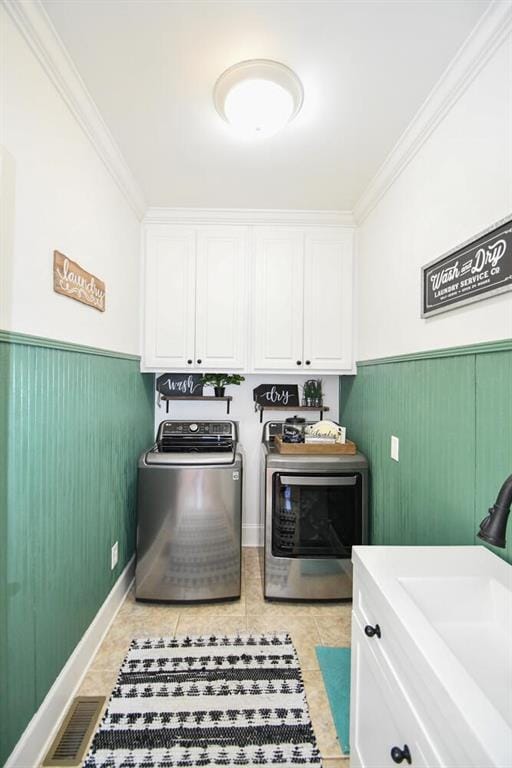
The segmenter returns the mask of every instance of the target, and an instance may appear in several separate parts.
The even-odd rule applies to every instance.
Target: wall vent
[[[53,743],[42,764],[43,768],[53,766],[70,767],[79,766],[83,761],[87,749],[106,701],[106,697],[76,697],[72,702]]]

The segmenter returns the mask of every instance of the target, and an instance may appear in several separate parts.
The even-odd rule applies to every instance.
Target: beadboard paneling
[[[7,345],[0,344],[0,681],[7,681],[8,660],[7,655],[7,442],[6,437],[8,432],[7,411],[8,372],[9,349]],[[8,711],[7,698],[1,691],[0,696],[0,764],[3,764],[6,753],[6,746],[8,742],[7,723]]]
[[[477,408],[476,431],[476,449],[477,461],[476,484],[475,530],[495,500],[502,483],[512,472],[512,351],[507,354],[496,353],[479,356],[476,360],[476,398]],[[512,518],[509,518],[507,533],[507,560],[512,563]],[[503,556],[503,549],[492,548],[494,552]]]
[[[512,416],[511,393],[512,351],[505,349],[497,352],[484,351],[437,357],[435,352],[421,359],[400,359],[390,362],[360,365],[357,377],[343,377],[340,381],[340,405],[341,421],[371,462],[371,541],[376,544],[427,545],[476,543],[478,523],[493,500],[501,483],[512,470]],[[390,435],[400,438],[400,462],[394,462],[390,457]],[[496,550],[498,554],[512,560],[509,551]]]
[[[6,528],[7,552],[7,589],[7,649],[9,661],[6,684],[2,692],[7,708],[7,733],[2,742],[1,762],[5,759],[133,553],[135,542],[136,467],[138,455],[153,439],[153,377],[140,375],[138,361],[78,350],[39,346],[22,342],[0,343],[0,353],[7,362],[6,414],[9,434],[6,469],[7,504],[3,517]],[[110,571],[110,547],[117,540],[119,544],[119,563]]]

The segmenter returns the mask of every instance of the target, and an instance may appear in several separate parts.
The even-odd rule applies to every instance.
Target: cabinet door
[[[254,369],[259,370],[279,369],[300,371],[304,368],[302,349],[303,319],[303,233],[299,230],[279,228],[256,227],[254,241],[253,283],[254,287],[253,318],[253,343]]]
[[[243,227],[212,226],[198,229],[197,236],[196,320],[196,344],[195,367],[205,370],[216,369],[228,372],[232,370],[243,370],[245,366],[246,334],[246,288],[245,284],[247,245],[247,229]]]
[[[195,310],[195,234],[193,228],[160,226],[147,233],[145,253],[145,320],[144,363],[145,367],[158,368],[170,370],[192,368],[194,358]]]
[[[306,233],[305,244],[304,298],[304,366],[306,370],[340,371],[352,369],[352,246],[353,236],[351,230],[324,230],[320,229]]]
[[[350,763],[353,768],[383,768],[397,765],[391,756],[391,749],[396,748],[402,749],[407,745],[414,768],[435,768],[443,765],[428,739],[410,709],[408,701],[404,698],[392,674],[385,670],[383,662],[379,661],[372,647],[380,641],[375,637],[369,639],[363,632],[358,620],[354,617],[352,629],[351,707],[350,714],[350,740],[351,754]],[[402,765],[408,765],[404,759]]]

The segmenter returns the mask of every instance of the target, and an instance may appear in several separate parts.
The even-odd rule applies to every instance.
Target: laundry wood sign
[[[495,295],[512,289],[512,217],[499,222],[460,246],[422,268],[422,303],[421,316],[426,317]]]
[[[54,251],[54,265],[53,269],[54,281],[54,291],[68,297],[92,307],[102,312],[105,312],[105,298],[106,294],[105,283],[90,273],[84,270],[81,266],[58,251]]]

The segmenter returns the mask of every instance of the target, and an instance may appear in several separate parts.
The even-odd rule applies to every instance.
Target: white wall
[[[512,292],[482,301],[426,319],[420,317],[420,267],[436,258],[512,212],[512,43],[510,35],[483,68],[359,228],[357,236],[357,359],[362,360],[423,350],[469,344],[512,337]]]
[[[0,312],[0,328],[131,353],[139,353],[139,222],[112,177],[4,8],[0,7],[2,81],[0,90],[2,162],[1,190],[2,202],[2,238]],[[52,271],[54,250],[59,250],[106,283],[106,312],[102,313],[53,292]]]
[[[261,383],[297,383],[301,394],[301,386],[305,380],[313,375],[308,376],[263,376],[247,375],[245,381],[239,386],[228,387],[225,393],[233,396],[230,415],[226,416],[226,403],[222,401],[218,403],[210,401],[201,402],[189,401],[180,402],[174,401],[169,402],[169,413],[166,415],[165,402],[155,406],[155,433],[161,421],[167,419],[231,419],[239,422],[239,437],[244,449],[244,498],[242,543],[246,546],[257,546],[261,541],[259,523],[259,506],[260,449],[263,427],[259,420],[259,413],[254,413],[253,389]],[[337,376],[322,376],[325,405],[332,409],[323,416],[327,419],[338,421],[338,388],[339,380]],[[283,420],[295,412],[270,410],[265,412],[263,422],[273,420]],[[297,415],[316,420],[318,416],[316,412],[298,411]],[[205,388],[205,394],[209,394],[210,390]]]

